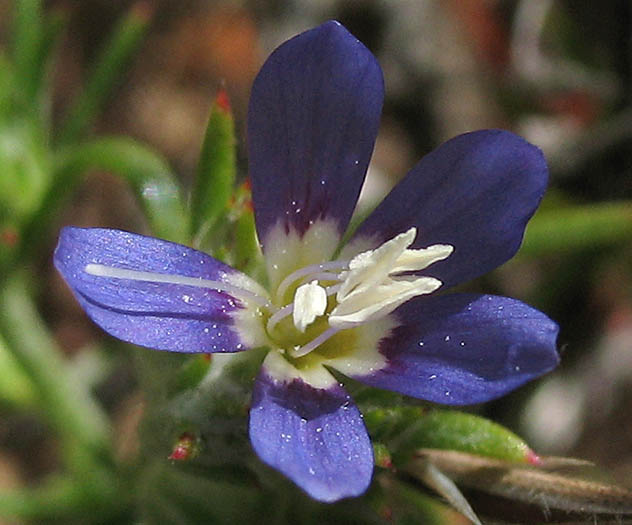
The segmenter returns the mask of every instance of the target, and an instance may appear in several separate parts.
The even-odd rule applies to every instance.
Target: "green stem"
[[[21,366],[16,360],[1,334],[0,335],[0,402],[9,404],[16,407],[33,407],[37,398],[36,394],[36,390],[32,382]]]
[[[14,5],[13,34],[13,53],[16,75],[16,85],[20,86],[21,92],[27,102],[32,102],[38,93],[41,77],[38,73],[39,62],[38,57],[41,51],[42,33],[42,16],[40,0],[16,0]]]
[[[541,212],[535,215],[528,225],[520,255],[535,256],[548,253],[558,253],[604,246],[628,241],[632,235],[632,202],[619,202],[576,206]]]
[[[52,55],[55,50],[57,42],[62,32],[66,29],[69,17],[68,11],[62,8],[57,8],[52,10],[44,20],[38,55],[36,56],[37,63],[34,71],[37,76],[34,80],[36,83],[37,91],[34,95],[39,96],[39,102],[37,105],[41,110],[40,119],[43,132],[45,132],[47,138],[50,134],[51,128],[52,98],[51,93],[52,89],[50,80],[52,67]]]
[[[48,481],[45,485],[32,489],[26,489],[10,491],[0,491],[0,516],[24,519],[49,519],[62,516],[79,506],[82,502],[83,496],[82,492],[78,490],[76,482],[66,478],[55,478]]]
[[[128,490],[124,491],[113,480],[109,480],[108,485],[99,485],[99,493],[89,478],[84,477],[50,476],[40,485],[33,488],[28,488],[5,491],[0,491],[0,516],[25,520],[33,520],[39,522],[53,520],[57,523],[65,523],[69,521],[84,523],[108,523],[108,517],[120,516],[129,506],[132,493]]]
[[[69,467],[78,472],[94,472],[96,458],[104,456],[109,447],[108,426],[105,416],[87,392],[82,390],[75,382],[71,381],[60,351],[39,315],[28,293],[28,277],[24,275],[9,277],[0,295],[0,332],[4,337],[17,360],[31,379],[42,401],[46,416],[61,438],[64,454]]]
[[[146,215],[153,233],[163,238],[176,241],[184,241],[186,237],[186,217],[178,186],[166,161],[151,150],[131,139],[112,137],[91,141],[63,151],[56,157],[52,184],[40,207],[24,230],[22,238],[21,249],[16,259],[20,261],[30,258],[39,245],[39,239],[44,237],[62,207],[85,175],[91,170],[97,169],[112,172],[130,184]]]
[[[391,501],[393,506],[397,508],[399,512],[414,518],[416,523],[423,523],[428,525],[435,524],[441,524],[454,522],[456,512],[442,504],[436,499],[424,493],[421,489],[415,488],[407,483],[396,478],[389,474],[383,474],[378,479],[383,489]]]
[[[144,4],[139,3],[133,6],[130,10],[119,22],[102,51],[89,75],[84,90],[71,107],[60,131],[58,139],[59,144],[70,144],[76,141],[91,123],[100,110],[128,63],[131,57],[137,49],[145,33],[150,21],[150,14]]]

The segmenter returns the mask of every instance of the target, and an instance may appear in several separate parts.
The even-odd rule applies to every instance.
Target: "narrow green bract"
[[[226,211],[233,188],[236,175],[236,163],[234,125],[233,117],[224,92],[222,90],[216,98],[212,106],[207,128],[198,163],[195,183],[191,195],[191,208],[190,231],[192,237],[203,237]]]

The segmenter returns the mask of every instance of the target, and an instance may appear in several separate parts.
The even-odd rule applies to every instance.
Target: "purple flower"
[[[116,230],[65,228],[61,234],[54,261],[89,316],[111,335],[142,346],[178,352],[235,352],[265,345],[270,348],[254,386],[249,428],[252,446],[263,461],[285,474],[316,500],[331,501],[363,493],[370,483],[373,467],[372,447],[358,409],[328,368],[369,385],[436,402],[455,405],[478,403],[496,398],[555,367],[558,361],[555,343],[558,327],[545,315],[514,299],[487,295],[431,293],[476,277],[511,259],[521,243],[525,226],[538,205],[547,184],[547,168],[540,150],[515,135],[501,130],[483,130],[455,137],[422,159],[359,227],[345,246],[339,246],[360,192],[376,136],[383,97],[383,73],[372,54],[338,22],[327,22],[284,43],[268,58],[253,85],[248,118],[249,157],[257,231],[266,259],[268,282],[265,288],[245,275],[199,251],[170,242]]]

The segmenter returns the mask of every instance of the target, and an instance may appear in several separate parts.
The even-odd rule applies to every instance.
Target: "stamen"
[[[326,290],[318,284],[318,281],[314,280],[307,284],[304,284],[298,287],[295,293],[294,301],[293,318],[294,325],[300,332],[304,333],[307,327],[318,317],[325,313],[327,306],[327,297]]]
[[[326,281],[339,281],[340,279],[340,273],[327,272],[323,272],[321,273],[311,274],[310,277],[311,280]]]
[[[342,286],[342,282],[338,284],[329,286],[325,288],[328,297],[329,296],[337,293]]]
[[[320,272],[324,270],[328,270],[343,269],[348,265],[349,261],[336,260],[336,261],[324,262],[303,267],[291,273],[281,281],[277,289],[276,296],[279,298],[283,297],[290,285],[300,278],[304,278],[314,273]],[[329,275],[334,275],[337,279],[337,274],[326,274]]]
[[[292,302],[277,310],[268,320],[266,325],[266,329],[269,334],[279,322],[287,316],[292,315],[294,307],[294,303]]]
[[[268,320],[266,325],[266,329],[269,334],[279,322],[286,317],[293,314],[294,308],[294,302],[291,302],[276,311]],[[325,288],[326,295],[329,296],[336,294],[342,285],[342,283],[337,284],[329,286]]]
[[[251,302],[260,306],[268,308],[270,304],[269,300],[254,293],[223,282],[187,276],[157,273],[117,268],[99,264],[89,264],[84,267],[86,273],[99,277],[123,279],[137,281],[162,283],[189,286],[210,289],[220,292],[224,292],[239,300],[246,302]]]
[[[338,332],[340,330],[336,328],[329,328],[329,329],[320,334],[320,335],[305,345],[294,350],[290,351],[291,356],[295,358],[301,357],[306,355],[315,349]]]

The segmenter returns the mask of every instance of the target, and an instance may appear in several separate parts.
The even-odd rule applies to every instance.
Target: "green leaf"
[[[58,140],[59,144],[70,144],[78,139],[98,114],[111,91],[119,80],[131,57],[136,51],[149,25],[151,14],[146,3],[138,2],[122,18],[114,29],[108,41],[103,48],[92,69],[82,92],[70,108],[59,134]]]
[[[58,38],[67,26],[69,15],[68,11],[62,7],[53,7],[43,20],[41,37],[38,51],[32,66],[32,72],[33,76],[31,80],[32,85],[30,94],[31,98],[35,100],[35,104],[32,104],[33,108],[39,110],[39,114],[33,115],[39,117],[47,129],[49,126],[50,120],[51,102],[45,98],[49,93],[49,85],[50,71],[52,68],[51,60]],[[30,107],[24,108],[28,111]]]
[[[32,405],[36,398],[34,386],[22,368],[19,363],[11,353],[4,339],[0,337],[0,400],[17,406]]]
[[[385,517],[386,523],[396,523],[402,525],[422,524],[427,525],[443,525],[449,523],[460,523],[460,517],[456,512],[439,501],[420,488],[389,475],[384,475],[377,478],[384,493],[384,499],[378,512]]]
[[[129,518],[122,521],[115,519],[123,516],[129,506],[131,491],[121,489],[115,480],[110,479],[107,484],[94,485],[94,480],[84,476],[75,478],[65,475],[51,475],[34,487],[0,491],[0,517],[15,518],[35,523],[131,523]]]
[[[13,276],[6,283],[0,295],[0,332],[16,360],[29,377],[39,396],[47,418],[59,434],[66,447],[64,451],[71,461],[84,463],[86,451],[99,454],[109,449],[109,428],[106,417],[88,393],[70,379],[61,352],[38,313],[29,295],[26,276]]]
[[[192,237],[202,236],[211,229],[218,219],[225,213],[233,190],[236,173],[236,156],[234,122],[227,95],[222,89],[218,94],[212,106],[203,144],[198,163],[195,182],[191,196],[191,217],[190,232]]]
[[[40,0],[17,0],[14,5],[13,34],[13,65],[15,76],[13,94],[18,107],[25,114],[40,118],[50,109],[49,104],[45,104],[42,98],[46,90],[46,78],[50,59],[58,36],[65,27],[68,18],[66,11],[62,8],[53,8],[47,16],[43,14]]]
[[[19,88],[22,96],[26,101],[32,101],[38,92],[38,81],[42,78],[37,69],[42,65],[38,58],[40,54],[43,35],[43,20],[41,0],[16,0],[14,4],[13,33],[12,52],[16,75],[16,84]]]
[[[537,256],[541,254],[567,252],[573,250],[590,249],[629,241],[632,236],[632,202],[617,202],[565,207],[560,209],[544,211],[535,215],[528,224],[520,255]]]
[[[207,374],[211,365],[212,354],[203,354],[201,355],[195,355],[186,361],[177,372],[175,384],[172,388],[173,392],[168,392],[169,396],[197,386]]]
[[[186,219],[185,210],[175,178],[165,160],[151,150],[131,139],[114,137],[95,140],[65,150],[56,157],[53,177],[54,182],[43,200],[42,204],[25,229],[23,236],[23,249],[18,259],[28,258],[36,247],[48,228],[55,223],[54,218],[86,174],[91,170],[98,169],[111,172],[129,183],[144,211],[150,227],[156,236],[178,242],[186,242]]]
[[[238,187],[235,193],[235,203],[229,214],[229,221],[234,222],[233,229],[233,242],[230,250],[231,260],[231,265],[256,278],[261,282],[265,280],[268,276],[259,274],[264,267],[262,262],[261,251],[257,239],[250,185],[246,182]]]
[[[0,121],[0,165],[2,169],[0,180],[0,221],[7,218],[17,222],[21,222],[31,215],[40,204],[50,182],[50,173],[47,152],[44,139],[38,126],[30,119],[26,118],[22,115],[12,115]]]
[[[254,483],[226,477],[226,473],[218,472],[213,475],[190,471],[170,462],[164,460],[151,463],[141,477],[138,489],[141,510],[142,522],[148,524],[218,524],[251,523],[259,522],[272,512],[270,502]]]
[[[393,456],[394,464],[404,465],[416,451],[423,448],[454,450],[495,458],[524,463],[536,458],[524,441],[512,432],[497,424],[478,416],[451,410],[427,409],[420,407],[393,407],[370,410],[364,414],[365,421],[372,437],[387,445]]]
[[[0,516],[4,517],[37,520],[60,518],[67,515],[75,509],[83,505],[83,495],[76,484],[72,479],[55,477],[48,480],[42,485],[34,489],[27,489],[8,491],[0,491]]]

